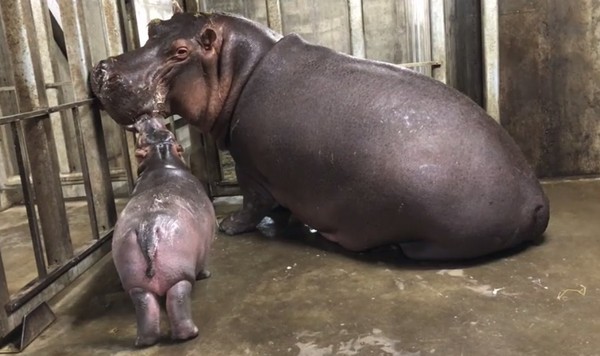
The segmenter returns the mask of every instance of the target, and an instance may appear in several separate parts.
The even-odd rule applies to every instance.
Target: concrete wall
[[[517,141],[541,177],[551,177],[596,174],[600,172],[600,2],[595,0],[564,1],[560,0],[501,0],[499,4],[500,79],[500,113],[501,123]]]

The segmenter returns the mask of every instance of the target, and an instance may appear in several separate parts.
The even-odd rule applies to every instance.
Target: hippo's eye
[[[188,53],[188,49],[185,47],[178,47],[175,53],[176,57],[180,58],[178,59],[183,59],[187,57]]]

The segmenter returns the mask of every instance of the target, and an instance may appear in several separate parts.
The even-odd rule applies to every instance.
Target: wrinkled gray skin
[[[140,134],[136,152],[139,162],[139,176],[130,200],[120,215],[113,234],[113,259],[124,289],[128,292],[135,306],[137,322],[137,346],[149,346],[157,343],[160,333],[159,323],[160,315],[159,298],[166,297],[166,308],[171,327],[171,335],[174,340],[185,340],[198,336],[198,329],[191,318],[191,303],[190,294],[195,280],[208,277],[209,273],[205,268],[216,224],[213,207],[200,182],[190,172],[182,160],[179,147],[172,134],[159,120],[154,118],[141,121],[136,126]]]
[[[445,260],[473,258],[499,251],[539,238],[547,227],[549,216],[548,201],[528,163],[511,137],[477,105],[459,92],[432,79],[392,65],[350,57],[306,42],[296,35],[280,36],[259,24],[229,14],[176,14],[169,21],[152,21],[149,27],[150,40],[140,49],[100,62],[93,73],[94,90],[114,120],[126,126],[128,116],[154,112],[175,113],[214,137],[221,149],[229,150],[236,163],[236,171],[244,197],[243,209],[222,220],[221,229],[230,235],[252,230],[277,203],[287,208],[300,220],[347,249],[359,251],[387,244],[399,244],[407,256],[416,259]]]

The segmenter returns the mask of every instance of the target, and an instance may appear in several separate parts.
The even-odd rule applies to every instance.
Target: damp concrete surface
[[[447,355],[600,355],[600,198],[600,181],[545,182],[544,187],[551,201],[551,219],[543,244],[466,263],[423,263],[406,260],[399,249],[388,247],[362,253],[347,252],[300,225],[287,225],[276,214],[262,221],[259,231],[235,236],[217,235],[210,261],[211,278],[196,283],[193,292],[193,314],[200,331],[199,337],[182,343],[171,343],[166,318],[162,318],[162,339],[158,345],[139,350],[133,346],[136,330],[133,304],[121,287],[110,254],[90,269],[50,303],[58,319],[21,354],[26,355],[296,355],[304,356],[347,355],[400,355],[404,356]],[[228,198],[215,201],[218,218],[240,207],[240,198]]]

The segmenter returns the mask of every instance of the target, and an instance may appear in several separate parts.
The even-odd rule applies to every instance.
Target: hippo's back
[[[532,170],[512,138],[478,106],[464,95],[430,78],[384,63],[362,60],[336,53],[323,47],[308,44],[295,36],[286,36],[265,56],[246,85],[233,116],[231,135],[231,152],[241,169],[248,169],[266,184],[278,202],[288,207],[306,223],[323,232],[331,234],[331,238],[353,249],[361,249],[395,241],[440,238],[440,233],[458,239],[503,235],[512,240],[523,240],[542,233],[547,224],[548,202]],[[537,226],[533,228],[534,210],[540,211]]]

